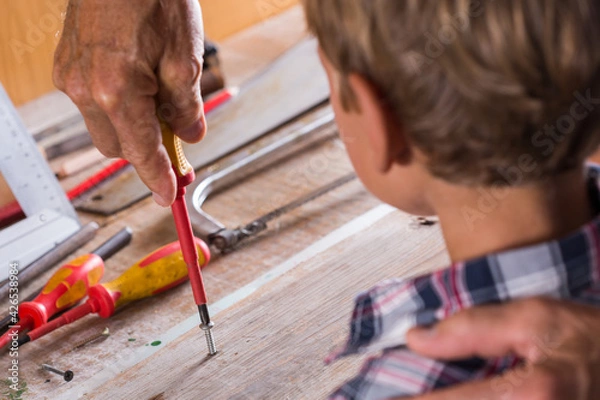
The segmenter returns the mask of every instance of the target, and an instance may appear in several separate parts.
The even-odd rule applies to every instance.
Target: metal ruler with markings
[[[10,264],[15,265],[22,269],[53,248],[65,239],[80,229],[77,214],[47,163],[37,148],[35,142],[26,129],[4,88],[0,84],[0,172],[8,184],[27,218],[0,231],[0,280],[7,279]]]

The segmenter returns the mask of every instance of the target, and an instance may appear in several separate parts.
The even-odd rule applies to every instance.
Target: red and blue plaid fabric
[[[369,353],[374,354],[364,364],[358,375],[338,389],[330,398],[335,400],[350,399],[382,399],[416,395],[463,382],[489,377],[515,366],[520,361],[512,357],[497,359],[473,359],[454,362],[441,362],[417,355],[405,347],[405,333],[413,326],[434,324],[461,310],[483,304],[502,303],[529,297],[544,296],[575,301],[600,306],[600,217],[564,239],[495,254],[465,262],[456,263],[445,269],[410,280],[393,279],[384,282],[357,297],[350,325],[350,334],[344,349],[329,358],[327,362],[352,354]],[[593,176],[590,195],[595,205],[599,208],[597,178]]]

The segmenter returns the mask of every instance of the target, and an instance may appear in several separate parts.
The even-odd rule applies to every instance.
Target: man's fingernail
[[[166,208],[167,207],[171,206],[170,205],[164,198],[157,193],[152,193],[153,198],[156,203],[161,206]]]
[[[178,136],[185,141],[190,142],[196,142],[201,139],[203,133],[204,127],[202,119],[200,119],[190,126],[182,130],[177,132]]]

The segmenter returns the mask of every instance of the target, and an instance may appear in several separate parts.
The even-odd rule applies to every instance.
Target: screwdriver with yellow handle
[[[65,325],[73,322],[89,314],[96,313],[101,317],[108,318],[114,314],[117,308],[131,302],[159,294],[184,282],[188,277],[186,265],[183,258],[179,242],[174,242],[157,250],[132,266],[116,279],[110,282],[93,286],[88,291],[88,298],[85,303],[70,310],[53,320],[31,331],[19,340],[20,345],[33,341]],[[203,267],[210,261],[210,252],[208,247],[201,239],[193,238],[193,244],[198,255],[198,264]]]
[[[130,243],[132,234],[130,228],[124,228],[91,253],[77,258],[61,266],[52,276],[39,294],[31,301],[24,302],[18,305],[18,324],[15,325],[16,319],[9,329],[0,339],[0,349],[23,331],[37,328],[47,323],[52,316],[77,304],[87,295],[90,288],[98,284],[104,273],[104,260],[106,260]]]
[[[200,327],[205,333],[209,354],[214,356],[217,352],[212,330],[214,325],[210,318],[207,303],[207,297],[196,250],[193,244],[193,233],[185,198],[186,187],[194,181],[195,173],[193,168],[186,158],[183,150],[181,140],[173,132],[166,122],[160,120],[163,143],[170,157],[177,180],[177,192],[175,201],[171,207],[184,259],[187,266],[190,281],[195,301],[198,308],[201,323]]]

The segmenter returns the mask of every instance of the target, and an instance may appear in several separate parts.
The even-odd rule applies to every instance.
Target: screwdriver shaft
[[[198,307],[201,323],[200,328],[204,331],[206,338],[209,353],[211,356],[217,353],[215,342],[212,331],[214,325],[210,319],[207,303],[207,298],[201,271],[198,261],[196,248],[191,241],[193,238],[193,233],[187,207],[184,196],[185,192],[185,187],[180,187],[175,201],[172,206],[172,210],[178,235],[181,245],[181,249],[183,256],[188,268],[190,282],[195,301]]]

